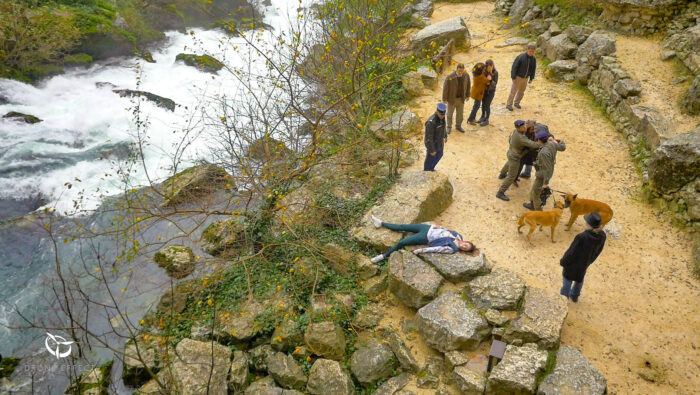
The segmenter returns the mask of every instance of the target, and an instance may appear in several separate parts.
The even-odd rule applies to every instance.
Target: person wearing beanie
[[[588,225],[585,231],[577,235],[561,259],[560,264],[563,268],[562,275],[563,279],[563,283],[560,294],[565,296],[573,302],[577,302],[581,292],[586,272],[589,266],[596,260],[603,250],[606,240],[606,235],[601,226],[601,217],[596,211],[584,216],[584,219]]]
[[[446,133],[449,134],[452,126],[452,118],[456,110],[456,117],[455,122],[457,130],[465,134],[465,130],[461,126],[463,120],[464,104],[469,98],[471,87],[471,81],[464,64],[460,63],[456,66],[456,71],[448,75],[444,82],[442,96],[443,103],[447,104],[446,127]]]
[[[511,71],[512,87],[508,98],[506,107],[509,111],[513,111],[513,105],[519,109],[521,108],[520,103],[523,97],[528,84],[528,78],[530,83],[534,80],[536,68],[535,47],[534,43],[528,44],[525,52],[517,56],[513,62]]]
[[[536,170],[535,178],[530,193],[530,202],[522,204],[526,209],[540,211],[542,206],[541,195],[543,188],[547,188],[550,181],[553,175],[556,158],[558,151],[565,151],[566,147],[565,142],[561,140],[555,140],[552,135],[544,131],[539,131],[535,137],[538,143],[541,147],[533,164]]]
[[[501,170],[498,179],[504,179],[496,195],[497,198],[506,201],[510,200],[505,194],[506,191],[515,180],[518,174],[520,166],[520,160],[526,148],[539,148],[538,143],[530,140],[524,135],[526,128],[525,121],[517,119],[514,123],[516,129],[512,133],[509,140],[509,148],[507,152],[507,161]]]
[[[445,114],[448,107],[443,103],[438,103],[436,110],[425,123],[425,133],[424,142],[426,149],[426,157],[424,163],[424,171],[433,171],[443,155],[444,146],[447,136],[445,126]]]
[[[491,76],[486,73],[486,68],[484,63],[478,63],[472,68],[473,78],[473,85],[472,85],[470,97],[474,100],[473,107],[467,121],[471,125],[477,125],[476,116],[490,81]]]

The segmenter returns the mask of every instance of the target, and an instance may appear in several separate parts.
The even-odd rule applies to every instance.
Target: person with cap
[[[498,79],[498,72],[492,59],[488,59],[485,63],[486,67],[486,72],[490,77],[490,83],[487,88],[482,102],[482,112],[481,117],[477,123],[481,126],[485,126],[489,125],[490,111],[491,104],[495,96]]]
[[[446,132],[448,135],[451,131],[453,114],[456,112],[456,117],[455,122],[457,130],[465,134],[465,130],[461,126],[463,120],[464,106],[469,97],[471,89],[471,81],[463,63],[459,63],[455,71],[447,76],[444,82],[442,96],[443,103],[447,104],[447,123]]]
[[[536,64],[536,60],[534,56],[535,48],[535,44],[531,43],[527,45],[526,51],[516,57],[512,65],[511,71],[512,87],[508,98],[506,107],[509,111],[513,111],[513,105],[519,109],[521,108],[520,103],[524,95],[529,80],[529,84],[535,79]]]
[[[499,179],[504,179],[496,195],[497,198],[506,201],[510,200],[505,194],[506,191],[515,180],[518,174],[520,166],[520,160],[526,148],[539,148],[538,143],[530,140],[524,135],[526,128],[525,121],[521,120],[516,120],[514,124],[516,128],[511,135],[509,141],[509,149],[507,152],[507,162],[500,171]]]
[[[371,220],[375,228],[383,227],[398,232],[410,232],[414,234],[401,240],[386,252],[371,258],[371,263],[377,263],[387,258],[394,252],[406,246],[413,245],[428,245],[428,247],[416,249],[411,252],[417,255],[423,253],[436,253],[449,254],[456,253],[460,251],[478,253],[474,244],[470,241],[464,241],[462,236],[458,232],[450,230],[438,225],[420,224],[393,224],[384,222],[380,219],[372,215]]]
[[[477,63],[472,69],[474,83],[471,89],[470,97],[474,100],[472,109],[467,121],[471,125],[477,125],[476,116],[490,82],[491,75],[486,72],[486,67],[484,63]]]
[[[557,152],[566,150],[566,145],[564,141],[555,139],[552,135],[545,131],[541,131],[536,134],[537,143],[541,146],[534,164],[536,171],[535,180],[532,185],[529,203],[523,203],[524,207],[530,210],[535,210],[540,211],[542,206],[541,195],[543,188],[548,188],[548,185],[553,175]]]
[[[522,157],[520,162],[520,166],[518,172],[519,174],[514,182],[514,185],[518,186],[518,182],[520,181],[520,178],[530,178],[531,169],[539,151],[539,148],[535,149],[527,148],[524,153]],[[526,120],[526,129],[525,136],[532,141],[537,141],[535,129],[536,121],[532,120]],[[525,169],[523,172],[523,168]]]
[[[424,142],[426,149],[426,157],[424,163],[424,171],[433,171],[443,155],[444,145],[447,137],[445,127],[445,114],[448,107],[443,103],[438,103],[436,111],[425,123],[425,133]]]
[[[587,269],[598,257],[603,250],[606,240],[606,235],[601,226],[601,217],[596,211],[584,216],[584,219],[588,225],[585,231],[577,235],[561,259],[560,264],[563,268],[562,274],[563,280],[563,284],[560,293],[575,302],[577,302],[580,295]]]

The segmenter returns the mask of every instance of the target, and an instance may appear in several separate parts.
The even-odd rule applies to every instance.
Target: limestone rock
[[[345,336],[342,329],[331,322],[325,321],[326,322],[314,323],[309,324],[305,333],[305,341],[307,346],[313,353],[330,359],[339,360],[343,359],[345,352]]]
[[[380,343],[375,339],[371,339],[366,346],[361,346],[358,350],[354,352],[351,358],[351,371],[358,381],[363,385],[368,386],[373,384],[378,380],[390,377],[396,365],[396,359],[390,348],[386,345]]]
[[[412,45],[414,49],[422,49],[431,46],[430,42],[435,42],[437,48],[446,44],[451,39],[455,39],[455,48],[468,48],[471,44],[469,31],[467,25],[462,17],[454,17],[438,23],[432,24],[415,33],[410,39]]]
[[[454,283],[466,281],[476,276],[487,274],[491,271],[491,266],[488,260],[482,251],[476,257],[465,253],[458,252],[453,254],[441,254],[433,253],[421,254],[421,258],[434,266],[441,275],[448,280]]]
[[[486,380],[485,376],[475,372],[462,365],[454,368],[452,375],[453,382],[462,393],[468,395],[478,395],[483,394],[486,384]]]
[[[401,77],[401,80],[403,88],[410,97],[414,97],[421,96],[424,87],[421,75],[416,72],[408,72]]]
[[[520,315],[507,327],[504,339],[505,342],[511,342],[516,339],[520,339],[524,343],[536,343],[541,346],[548,349],[556,347],[559,343],[561,334],[561,330],[568,311],[567,300],[560,295],[550,293],[540,289],[528,287],[527,291],[525,295],[523,307]]]
[[[444,293],[432,302],[418,310],[416,317],[419,332],[428,345],[442,352],[463,349],[475,349],[479,344],[489,333],[489,327],[485,319],[475,310],[468,307],[466,301],[459,295],[451,291]]]
[[[440,382],[440,377],[443,371],[444,362],[442,358],[438,357],[429,357],[426,361],[425,365],[418,374],[416,380],[416,384],[418,388],[429,389],[437,389]]]
[[[524,46],[528,44],[530,40],[528,38],[524,37],[510,37],[503,42],[495,45],[496,48],[501,48],[511,46]]]
[[[280,351],[290,351],[294,349],[297,344],[302,342],[303,338],[303,334],[298,327],[297,321],[287,318],[282,321],[275,329],[271,337],[270,343],[273,349]]]
[[[194,254],[190,248],[182,245],[171,245],[162,249],[154,255],[154,260],[159,266],[165,269],[168,275],[177,279],[183,278],[191,274],[195,267],[194,258]]]
[[[244,392],[244,395],[282,395],[284,390],[278,387],[273,378],[269,376],[263,378],[252,383],[248,386]]]
[[[154,94],[149,92],[127,89],[116,89],[112,91],[117,94],[121,97],[132,97],[143,98],[154,103],[159,107],[172,111],[174,111],[177,105],[173,100],[165,97]]]
[[[411,14],[411,27],[424,27],[430,24],[429,19],[433,12],[433,0],[418,0],[413,2],[410,2],[404,6],[402,13],[407,14],[405,13]]]
[[[276,353],[269,344],[263,344],[249,350],[248,358],[249,366],[252,369],[259,372],[267,372],[267,360]]]
[[[404,342],[396,332],[392,331],[388,334],[389,345],[392,351],[396,357],[401,367],[404,371],[411,372],[417,372],[420,367],[418,363],[409,350],[406,346]]]
[[[145,333],[139,335],[134,339],[127,342],[124,349],[122,378],[126,384],[133,387],[137,387],[152,378],[147,369],[149,369],[156,374],[165,364],[165,362],[168,358],[167,339],[163,337],[159,337]]]
[[[278,384],[285,388],[292,389],[301,389],[305,387],[307,383],[307,377],[292,356],[280,352],[276,352],[267,359],[267,368],[268,372]]]
[[[165,199],[162,205],[165,207],[173,206],[185,202],[200,198],[217,190],[222,189],[233,184],[232,179],[223,168],[210,164],[192,167],[174,175],[165,181],[159,186],[160,192],[164,195]]]
[[[389,259],[389,267],[388,271],[389,281],[389,289],[405,304],[410,307],[419,308],[425,305],[436,296],[439,288],[443,281],[442,276],[429,265],[410,252],[405,250],[401,250],[392,254]]]
[[[689,182],[696,179],[700,173],[700,139],[700,127],[696,127],[695,129],[689,132],[678,135],[662,143],[653,153],[649,167],[649,176],[652,187],[661,193],[669,193],[677,190]]]
[[[540,395],[554,395],[580,393],[582,394],[601,395],[606,393],[607,383],[605,378],[585,357],[581,352],[574,348],[569,346],[561,346],[558,351],[556,357],[556,363],[554,369],[540,384],[537,393]]]
[[[602,30],[597,30],[590,34],[586,40],[580,45],[576,54],[576,59],[580,62],[582,58],[587,58],[587,64],[595,68],[599,65],[601,57],[610,55],[615,52],[616,48],[615,43],[615,39],[612,34]]]
[[[202,71],[213,73],[215,73],[223,68],[225,64],[216,59],[211,56],[207,55],[186,54],[182,53],[176,56],[176,61],[183,61],[186,65],[194,67]]]
[[[695,115],[700,114],[700,75],[695,77],[695,78],[690,89],[686,93],[683,98],[681,102],[681,106],[684,110],[686,112],[691,115]]]
[[[527,344],[521,347],[511,345],[507,346],[503,359],[493,369],[489,377],[486,394],[501,394],[506,393],[529,394],[534,394],[535,390],[537,377],[544,369],[547,359],[547,353],[544,351],[539,351],[534,344]]]
[[[566,34],[561,34],[554,36],[544,43],[543,50],[546,57],[552,61],[573,59],[576,55],[578,47]]]
[[[355,317],[352,322],[352,325],[361,328],[373,328],[377,326],[384,315],[382,308],[378,305],[374,303],[371,303],[366,305],[361,309],[357,313]]]
[[[373,297],[383,292],[387,289],[388,285],[388,278],[386,274],[381,274],[381,275],[367,279],[362,283],[364,291],[368,296]]]
[[[505,26],[510,27],[519,23],[529,9],[533,8],[534,4],[533,0],[514,0],[509,10],[508,16],[510,17],[510,22]]]
[[[397,393],[405,387],[411,380],[411,375],[408,373],[402,373],[401,375],[391,378],[384,382],[372,395],[393,395]]]
[[[246,341],[250,340],[259,334],[261,329],[255,322],[255,318],[264,311],[265,306],[261,303],[253,299],[245,301],[237,310],[228,314],[228,318],[223,319],[218,333],[216,334],[220,341],[226,342],[235,341]]]
[[[520,276],[508,270],[501,268],[496,268],[489,274],[476,278],[468,283],[465,288],[465,292],[467,296],[477,308],[481,309],[514,310],[523,294],[525,290],[525,282]]]
[[[325,359],[317,359],[311,368],[307,385],[308,392],[313,395],[324,395],[328,394],[349,395],[355,394],[355,390],[354,385],[350,377],[343,369],[340,364],[336,361]]]
[[[249,363],[247,355],[241,351],[234,351],[234,357],[231,364],[228,382],[228,388],[235,393],[243,390],[248,385]]]
[[[623,114],[630,120],[631,125],[641,136],[645,138],[648,148],[654,150],[663,142],[666,140],[671,133],[672,127],[672,122],[655,108],[637,105],[629,107],[630,111]]]
[[[197,341],[185,338],[176,345],[176,356],[172,365],[172,376],[175,388],[178,388],[178,393],[185,395],[194,394],[227,394],[227,377],[230,367],[231,350],[227,347],[217,343]]]
[[[429,89],[433,89],[437,87],[438,83],[438,75],[434,70],[424,66],[418,68],[416,72],[420,75],[422,79],[423,85]],[[418,130],[420,131],[422,128],[422,123],[419,122]]]
[[[225,250],[245,245],[245,224],[243,220],[239,218],[216,221],[207,226],[203,232],[201,238],[203,250],[211,255],[217,255]]]
[[[574,44],[579,45],[583,43],[593,31],[590,27],[575,25],[569,25],[564,32]]]
[[[400,240],[401,234],[384,228],[376,229],[371,222],[371,215],[373,214],[385,221],[395,223],[419,223],[432,220],[450,205],[452,201],[453,188],[447,176],[439,172],[426,172],[417,170],[404,172],[396,182],[383,197],[382,203],[373,207],[370,212],[366,213],[358,227],[351,231],[351,235],[361,244],[367,247],[386,250]]]
[[[489,309],[485,312],[484,316],[489,324],[495,326],[504,326],[509,320],[509,318],[499,311],[494,309]]]
[[[37,123],[42,122],[42,120],[32,115],[20,113],[18,112],[13,111],[7,113],[2,117],[6,119],[16,120],[29,124],[33,124]]]
[[[558,60],[549,64],[545,72],[545,76],[555,81],[571,82],[575,80],[575,73],[578,66],[578,62],[574,60]]]
[[[381,140],[393,140],[412,136],[420,132],[422,128],[422,123],[419,117],[408,109],[396,111],[383,118],[376,121],[370,124],[369,128],[376,137]],[[424,84],[425,80],[420,73],[422,84]],[[423,89],[421,84],[420,91]]]
[[[617,81],[614,85],[615,90],[623,97],[633,96],[637,96],[641,93],[642,89],[641,84],[637,81],[632,79],[627,78],[623,79]]]

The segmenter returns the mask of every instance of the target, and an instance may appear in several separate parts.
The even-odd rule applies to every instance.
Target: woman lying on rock
[[[384,227],[391,230],[401,232],[411,232],[415,234],[401,240],[385,253],[378,255],[371,259],[371,263],[377,263],[387,258],[394,252],[406,246],[413,245],[427,245],[430,247],[416,249],[412,251],[414,254],[429,253],[442,253],[449,254],[461,251],[470,252],[475,252],[475,245],[469,241],[464,241],[460,234],[437,225],[421,224],[394,224],[383,222],[378,218],[372,215],[371,218],[373,225],[377,228]]]

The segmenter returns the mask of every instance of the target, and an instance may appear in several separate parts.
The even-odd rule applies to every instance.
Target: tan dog
[[[529,211],[524,213],[519,217],[518,224],[518,233],[521,233],[520,229],[527,224],[530,228],[526,238],[532,244],[530,237],[538,224],[541,232],[543,226],[547,226],[551,227],[551,240],[554,244],[554,231],[560,220],[563,213],[564,204],[555,200],[554,203],[554,209],[550,211]]]
[[[601,217],[601,227],[603,227],[613,218],[613,211],[610,206],[602,202],[586,199],[577,198],[577,194],[562,194],[564,201],[564,208],[569,207],[571,214],[571,216],[567,225],[567,231],[570,230],[573,224],[580,215],[585,215],[596,211]]]

